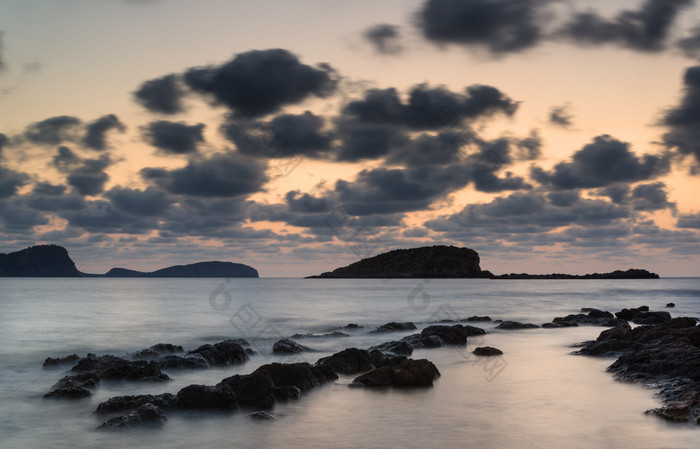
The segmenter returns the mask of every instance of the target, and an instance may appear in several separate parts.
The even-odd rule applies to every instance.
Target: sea
[[[386,448],[651,448],[700,448],[700,426],[669,423],[643,412],[662,405],[653,388],[617,381],[605,370],[615,359],[572,355],[572,344],[595,339],[604,328],[588,326],[561,329],[499,330],[494,323],[468,323],[487,330],[488,334],[469,338],[467,346],[416,350],[412,357],[430,359],[442,374],[431,388],[374,390],[348,387],[355,376],[346,376],[304,394],[299,400],[276,405],[270,412],[277,419],[266,421],[253,420],[249,409],[231,412],[167,411],[168,423],[158,428],[135,428],[112,432],[94,430],[106,418],[93,413],[98,403],[117,395],[173,393],[190,384],[213,385],[232,374],[248,374],[264,363],[314,361],[349,347],[364,348],[413,333],[371,334],[374,328],[388,322],[414,322],[419,329],[442,320],[458,320],[477,315],[538,325],[589,307],[612,311],[644,305],[679,316],[700,317],[700,278],[668,278],[655,280],[297,279],[286,278],[234,279],[116,279],[0,278],[0,447],[4,449],[51,448]],[[94,388],[92,397],[79,400],[51,400],[42,398],[69,367],[42,369],[44,358],[89,353],[124,356],[157,343],[173,343],[188,349],[232,338],[246,338],[257,353],[245,364],[201,370],[165,370],[174,380],[162,383],[104,382]],[[297,339],[317,351],[289,356],[272,355],[273,342],[295,334],[320,334],[343,331],[350,336]],[[480,359],[470,352],[479,345],[500,348],[504,356]],[[350,323],[358,328],[343,328]]]

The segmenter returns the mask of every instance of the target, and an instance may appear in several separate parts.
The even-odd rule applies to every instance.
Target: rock
[[[593,325],[605,327],[611,327],[626,324],[626,321],[615,318],[613,314],[609,312],[596,309],[585,308],[581,310],[588,310],[588,314],[571,314],[564,317],[557,317],[552,320],[552,325],[542,326],[543,327],[551,328],[556,327],[570,327],[574,325],[579,325],[583,324],[588,325]]]
[[[78,271],[65,248],[55,245],[37,245],[19,251],[6,254],[0,254],[0,277],[79,277],[83,275]]]
[[[234,364],[240,364],[250,359],[245,350],[240,344],[233,340],[227,340],[213,345],[209,344],[205,344],[194,350],[187,352],[187,355],[199,354],[208,362],[210,366],[222,366]]]
[[[459,324],[451,326],[439,325],[428,326],[420,333],[421,341],[432,336],[436,336],[440,338],[444,344],[451,345],[465,345],[467,341],[467,336],[480,335],[484,335],[486,332],[482,329],[471,326],[465,326]]]
[[[559,321],[550,323],[546,323],[542,324],[541,328],[558,328],[573,327],[577,327],[580,325],[576,322],[568,321],[561,320],[563,321]]]
[[[290,339],[283,339],[274,343],[273,348],[273,353],[280,354],[291,354],[305,352],[312,352],[316,350],[300,344]]]
[[[663,323],[661,326],[666,326],[674,328],[680,328],[695,327],[697,324],[697,319],[692,317],[677,317]]]
[[[249,417],[255,420],[276,420],[276,418],[272,415],[264,411],[258,411],[249,415]]]
[[[598,310],[599,309],[591,309],[588,313],[587,317],[594,318],[614,318],[614,316],[611,312]]]
[[[315,338],[332,338],[349,337],[349,334],[337,331],[323,334],[314,334],[310,333],[304,334],[296,334],[292,335],[292,339]]]
[[[370,332],[371,333],[378,333],[400,331],[404,331],[415,330],[417,329],[414,323],[410,322],[399,323],[395,322],[391,322],[386,324],[385,324]]]
[[[496,329],[512,330],[527,329],[531,329],[538,328],[540,327],[534,324],[526,323],[527,324],[511,321],[504,321],[498,325]]]
[[[414,348],[411,344],[406,341],[391,341],[370,347],[369,351],[377,350],[380,351],[386,355],[390,355],[409,356],[413,353]]]
[[[91,396],[91,392],[87,389],[96,386],[100,379],[97,374],[93,372],[86,372],[76,375],[66,376],[53,385],[48,393],[44,395],[44,398],[63,399],[78,399]]]
[[[200,354],[193,354],[185,356],[172,355],[166,356],[156,361],[156,362],[161,369],[205,369],[211,367],[210,363]]]
[[[137,353],[132,354],[132,358],[137,359],[153,359],[161,357],[163,355],[185,352],[182,346],[162,343],[159,343],[146,349],[141,350],[136,352]]]
[[[689,422],[690,407],[691,403],[687,402],[677,402],[671,403],[663,407],[649,410],[644,413],[651,414],[672,422]]]
[[[363,327],[364,326],[360,326],[356,323],[349,323],[343,328],[350,329],[358,329]]]
[[[502,351],[496,348],[488,346],[484,347],[477,347],[472,353],[478,356],[496,356],[501,355],[504,353]]]
[[[671,315],[667,312],[661,311],[663,312],[641,312],[635,316],[634,315],[633,322],[636,324],[660,324],[671,320]]]
[[[348,348],[330,356],[319,359],[314,366],[321,367],[337,374],[354,374],[368,371],[374,368],[368,350],[353,348]]]
[[[61,399],[79,399],[91,396],[91,392],[85,388],[82,387],[76,384],[69,384],[64,387],[58,388],[51,391],[43,396],[44,398]]]
[[[148,403],[141,406],[136,410],[127,415],[116,417],[102,423],[97,429],[100,430],[115,430],[133,427],[150,426],[159,426],[167,422],[167,418],[163,415],[163,411],[158,407],[152,404]]]
[[[675,307],[675,303],[671,302],[669,303],[667,303],[666,306],[667,308],[671,308]]]
[[[232,389],[226,385],[219,384],[215,387],[202,385],[190,385],[182,389],[176,394],[180,405],[184,408],[203,409],[222,409],[229,410],[238,408],[237,399]]]
[[[307,363],[303,362],[299,363],[288,364],[274,363],[263,365],[253,372],[266,372],[272,380],[275,386],[279,388],[296,387],[302,392],[306,391],[338,378],[336,374],[313,366]]]
[[[156,406],[163,410],[168,409],[177,408],[179,405],[178,397],[170,393],[164,393],[157,395],[146,395],[124,396],[119,396],[113,397],[104,402],[100,403],[97,407],[95,413],[100,414],[107,414],[137,409],[142,406],[147,404],[151,404]]]
[[[628,321],[633,321],[635,317],[639,315],[643,312],[649,312],[649,306],[642,306],[632,309],[623,309],[620,311],[615,313],[615,317]]]
[[[277,392],[277,388],[268,373],[264,371],[256,371],[247,375],[235,375],[222,380],[217,386],[225,385],[229,387],[236,396],[239,406],[253,407],[258,408],[269,408],[273,406],[276,400],[282,398],[286,399],[286,392]]]
[[[473,317],[469,317],[461,321],[476,322],[488,322],[493,320],[488,316],[471,316]]]
[[[169,376],[161,372],[158,364],[152,361],[136,360],[127,360],[116,356],[108,355],[98,357],[93,354],[88,354],[86,358],[81,358],[71,371],[76,372],[93,372],[102,380],[128,380],[151,381],[165,381],[170,380]]]
[[[80,358],[77,354],[72,354],[65,357],[52,358],[50,357],[46,358],[42,366],[44,368],[51,368],[66,364],[74,364],[78,362]]]
[[[371,350],[369,353],[371,362],[374,368],[378,368],[384,366],[395,366],[408,359],[406,356],[396,355],[390,353],[386,353],[379,350]]]
[[[433,385],[433,381],[439,377],[440,373],[433,363],[425,359],[417,360],[407,359],[395,366],[384,366],[373,370],[354,379],[352,386],[371,387],[427,387]]]
[[[113,268],[104,275],[107,277],[135,277],[158,278],[231,278],[236,277],[255,278],[259,277],[258,271],[247,265],[238,263],[217,261],[209,261],[183,265],[172,266],[151,272],[143,272],[122,268]]]

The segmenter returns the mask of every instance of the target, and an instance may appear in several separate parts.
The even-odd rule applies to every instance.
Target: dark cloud
[[[603,187],[620,182],[633,182],[649,180],[667,173],[670,169],[670,159],[664,155],[652,155],[646,154],[638,157],[630,151],[629,144],[615,139],[607,135],[596,137],[592,143],[588,144],[574,154],[571,162],[560,162],[549,172],[537,167],[532,167],[532,177],[539,182],[557,189],[595,188]]]
[[[26,184],[30,177],[27,174],[14,171],[0,165],[0,199],[8,198],[14,196],[19,188]]]
[[[48,220],[44,214],[27,207],[20,203],[16,202],[11,202],[4,205],[0,203],[0,219],[4,225],[1,229],[7,233],[20,233],[25,234],[34,227],[48,224]]]
[[[630,189],[629,185],[623,184],[616,184],[597,190],[595,193],[600,196],[604,196],[609,197],[612,202],[616,204],[624,204],[627,200]]]
[[[247,195],[260,191],[267,178],[265,172],[266,164],[235,152],[231,152],[223,154],[216,154],[207,159],[195,160],[190,161],[187,166],[179,169],[169,170],[158,168],[146,168],[141,171],[142,177],[147,181],[152,182],[173,194],[178,194],[207,197],[231,197]]]
[[[354,162],[367,159],[378,159],[384,157],[396,149],[402,147],[408,143],[409,139],[405,131],[393,125],[364,123],[360,123],[356,121],[345,121],[338,124],[336,130],[338,136],[341,142],[337,155],[337,160],[343,162]]]
[[[87,208],[86,203],[83,197],[76,195],[58,195],[51,193],[46,194],[38,193],[35,190],[32,194],[22,198],[26,205],[32,209],[44,212],[77,211]]]
[[[570,113],[568,104],[561,106],[555,106],[550,110],[549,121],[551,124],[565,128],[570,128],[573,124],[573,120],[574,116]]]
[[[559,35],[567,37],[574,43],[580,45],[590,45],[613,44],[640,51],[652,52],[664,50],[667,38],[676,19],[681,10],[692,5],[695,0],[646,0],[639,10],[626,10],[621,12],[612,20],[604,18],[594,12],[579,13],[559,31]]]
[[[524,51],[537,45],[543,37],[544,7],[552,0],[427,0],[417,15],[418,26],[426,38],[439,44],[455,44],[483,48],[495,55]]]
[[[157,216],[161,215],[167,211],[171,205],[172,201],[167,194],[159,190],[150,187],[145,190],[137,190],[119,187],[114,187],[104,195],[111,200],[111,203],[117,211],[128,214],[138,216]]]
[[[324,118],[307,111],[300,115],[287,114],[278,115],[268,122],[250,121],[242,121],[232,117],[221,127],[222,132],[229,140],[233,142],[241,153],[252,156],[267,158],[287,158],[300,155],[312,157],[319,157],[330,150],[333,137],[329,132],[324,131]]]
[[[175,114],[184,111],[183,100],[185,93],[181,87],[177,76],[173,74],[144,82],[133,94],[137,102],[147,109],[152,112],[166,114]]]
[[[59,196],[64,194],[66,190],[66,185],[55,185],[48,182],[37,182],[33,188],[32,193],[37,195],[54,196]]]
[[[420,84],[410,89],[408,103],[402,103],[395,88],[368,90],[362,100],[348,102],[342,113],[361,122],[374,124],[381,123],[407,127],[412,129],[429,130],[456,126],[467,120],[490,116],[500,112],[511,117],[516,111],[519,105],[493,86],[473,85],[466,88],[465,94],[455,93],[443,87],[430,87],[426,84]]]
[[[52,165],[59,170],[65,172],[69,171],[81,162],[81,158],[72,151],[69,147],[63,146],[59,146],[57,150],[57,154],[53,157],[52,161]]]
[[[684,38],[680,39],[676,42],[676,46],[689,58],[696,59],[700,57],[700,26],[697,26],[692,29],[690,34]]]
[[[237,117],[249,117],[262,116],[277,111],[285,105],[296,104],[311,96],[325,97],[333,93],[337,86],[337,77],[334,70],[327,64],[320,64],[314,67],[301,63],[295,55],[284,49],[271,49],[250,51],[236,55],[234,59],[220,66],[213,66],[189,69],[184,76],[185,83],[195,92],[208,96],[216,103],[226,105]]]
[[[144,136],[147,142],[167,154],[186,154],[198,152],[198,144],[204,141],[203,132],[205,125],[201,123],[196,125],[188,125],[182,122],[161,121],[153,122],[144,127]]]
[[[696,229],[700,230],[700,213],[696,213],[694,214],[681,214],[678,219],[676,226],[679,228],[690,229]]]
[[[5,134],[0,133],[0,158],[4,157],[3,156],[3,151],[6,146],[8,146],[9,142],[9,140]]]
[[[393,145],[393,151],[387,156],[387,162],[394,164],[405,164],[406,166],[413,167],[450,164],[459,160],[461,153],[461,148],[465,145],[474,141],[473,135],[462,132],[445,131],[436,135],[422,134],[415,139],[399,147]]]
[[[399,42],[400,38],[400,34],[399,27],[395,25],[385,24],[378,24],[371,27],[365,31],[364,36],[372,45],[379,54],[392,55],[400,54],[403,50],[403,48]]]
[[[51,145],[57,145],[66,141],[76,141],[78,128],[81,122],[78,118],[66,115],[53,117],[39,122],[32,123],[24,132],[24,137],[33,143]]]
[[[660,182],[638,185],[631,191],[631,202],[634,209],[638,211],[653,211],[667,209],[675,209],[675,203],[669,201],[665,183]]]
[[[547,194],[547,199],[552,205],[560,207],[569,207],[581,199],[579,192],[575,191],[555,191]]]
[[[125,132],[127,127],[119,120],[117,116],[113,114],[108,114],[90,123],[86,127],[86,133],[83,142],[85,147],[100,151],[107,149],[106,135],[108,131],[115,130],[121,132]]]
[[[687,69],[684,78],[684,95],[680,104],[675,108],[668,110],[662,120],[662,125],[669,127],[669,132],[664,135],[663,139],[666,146],[677,151],[682,156],[693,155],[696,162],[700,163],[700,66],[695,66]]]
[[[104,185],[110,177],[103,171],[113,163],[107,156],[96,159],[85,159],[81,161],[80,165],[70,170],[67,180],[69,185],[71,185],[76,191],[82,195],[96,195],[100,193],[104,190]]]
[[[96,233],[110,233],[143,234],[157,228],[158,224],[157,220],[153,218],[145,218],[127,214],[120,213],[113,208],[110,202],[103,200],[97,200],[87,203],[87,207],[82,210],[76,211],[63,211],[58,214],[62,217],[67,220],[70,226],[83,229],[89,232]]]

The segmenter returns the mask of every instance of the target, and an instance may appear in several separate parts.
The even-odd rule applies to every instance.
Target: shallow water
[[[352,375],[303,395],[301,400],[275,406],[276,421],[259,423],[247,417],[249,410],[231,413],[167,412],[169,421],[162,429],[134,430],[107,434],[93,430],[103,419],[92,414],[98,403],[114,395],[174,392],[191,383],[213,384],[234,373],[249,373],[262,363],[314,360],[347,347],[363,348],[411,333],[367,335],[372,328],[389,321],[413,321],[421,328],[434,321],[479,315],[540,324],[589,306],[611,311],[648,304],[653,310],[669,310],[673,316],[700,316],[700,278],[629,281],[489,280],[429,280],[175,279],[0,279],[0,444],[4,448],[54,447],[59,448],[125,447],[188,448],[195,446],[257,448],[270,447],[307,448],[454,447],[465,444],[476,447],[647,448],[696,448],[700,442],[700,428],[668,424],[643,412],[660,404],[651,391],[638,385],[616,382],[604,370],[613,360],[572,356],[570,344],[595,338],[603,328],[592,327],[499,331],[490,323],[472,323],[490,331],[484,338],[470,338],[467,349],[445,348],[415,351],[413,358],[429,358],[443,374],[430,389],[372,391],[348,388]],[[243,365],[199,371],[170,371],[172,383],[104,383],[94,389],[92,398],[73,402],[41,399],[65,369],[41,370],[43,358],[90,353],[124,355],[160,342],[179,344],[188,349],[227,338],[247,338],[259,354]],[[280,357],[270,354],[273,341],[297,333],[325,333],[351,322],[365,326],[345,338],[307,339],[299,341],[320,351],[296,357]],[[477,345],[492,345],[505,351],[501,359],[477,359],[469,353]],[[667,302],[677,303],[675,309],[664,309]]]

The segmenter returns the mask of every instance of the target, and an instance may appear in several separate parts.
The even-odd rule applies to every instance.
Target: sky
[[[446,244],[478,250],[482,268],[497,273],[585,273],[642,267],[666,276],[700,276],[700,2],[693,0],[305,0],[292,1],[156,0],[5,0],[0,3],[0,254],[50,242],[65,246],[81,271],[101,274],[114,267],[148,270],[197,261],[222,260],[251,264],[265,277],[313,275],[393,249]]]

